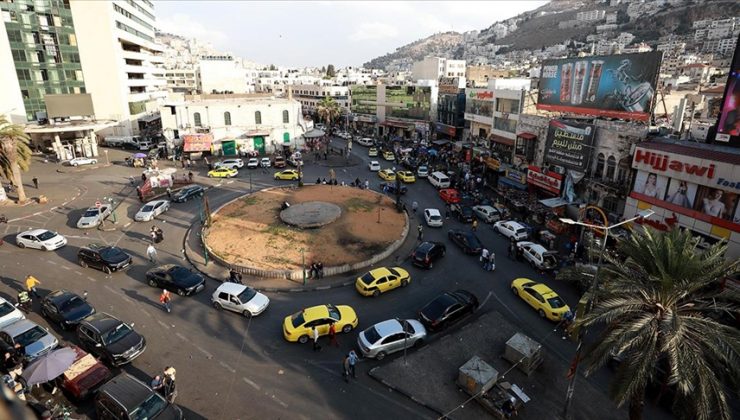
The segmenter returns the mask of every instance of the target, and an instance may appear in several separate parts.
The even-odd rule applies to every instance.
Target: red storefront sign
[[[684,159],[680,159],[680,155],[670,155],[666,153],[661,153],[637,148],[635,153],[633,165],[641,164],[648,165],[653,170],[659,172],[665,172],[684,173],[688,175],[699,177],[705,177],[713,180],[715,172],[715,164],[704,165],[700,165],[688,162]]]
[[[562,184],[562,175],[548,171],[548,174],[543,173],[540,168],[532,165],[528,166],[527,183],[534,185],[554,194],[559,195]]]

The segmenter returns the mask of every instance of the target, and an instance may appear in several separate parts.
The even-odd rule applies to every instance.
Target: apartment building
[[[199,84],[198,81],[198,72],[192,68],[177,68],[173,69],[166,69],[165,71],[166,87],[169,92],[186,94],[191,95],[197,93]]]
[[[346,86],[325,86],[313,84],[298,84],[292,86],[292,94],[294,99],[301,103],[304,112],[313,114],[317,112],[318,106],[324,98],[331,98],[339,105],[341,114],[345,115],[349,113],[350,107],[349,88]]]
[[[466,69],[466,60],[454,60],[438,57],[425,57],[424,59],[413,63],[412,72],[412,78],[415,80],[439,80],[440,77],[465,77]]]
[[[578,21],[587,22],[603,20],[605,18],[606,12],[605,10],[593,10],[589,11],[578,12],[576,15],[576,20]]]
[[[237,94],[244,93],[255,93],[254,81],[249,79],[247,74],[247,70],[239,59],[229,55],[214,55],[200,57],[197,65],[198,71],[198,75],[199,91],[203,93],[233,93]]]

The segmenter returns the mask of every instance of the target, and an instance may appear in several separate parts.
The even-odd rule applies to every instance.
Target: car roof
[[[37,236],[48,231],[50,232],[54,232],[47,229],[31,229],[33,230],[29,230],[22,232],[20,232],[19,235],[22,234],[30,234],[36,236]]]
[[[389,335],[402,332],[403,331],[401,323],[395,319],[383,321],[374,325],[374,327],[378,333],[382,337],[386,337]]]
[[[442,244],[440,242],[426,241],[425,241],[423,242],[417,246],[416,250],[419,251],[427,251],[434,247]]]
[[[154,392],[142,382],[127,373],[124,372],[111,379],[100,388],[99,392],[105,392],[121,405],[128,411],[137,407]]]
[[[387,275],[391,274],[387,267],[379,267],[368,272],[376,279],[383,276],[387,276]]]
[[[441,215],[440,211],[438,209],[434,208],[428,208],[424,211],[427,212],[431,215]]]
[[[534,285],[529,287],[543,295],[552,295],[557,296],[557,294],[550,288],[546,285],[542,283],[537,283]]]
[[[223,282],[216,290],[216,292],[223,292],[234,295],[237,295],[243,292],[247,287],[247,286],[235,283],[227,282]]]
[[[2,331],[13,337],[14,337],[39,325],[30,320],[26,319],[21,319],[16,321],[11,324],[4,327]]]
[[[496,209],[491,206],[485,205],[477,205],[473,208],[475,208],[487,211],[497,211]]]
[[[303,310],[304,319],[307,321],[313,320],[318,318],[327,317],[329,313],[326,305],[317,305],[319,306],[308,307]]]
[[[49,293],[44,297],[55,303],[63,302],[69,299],[74,296],[79,296],[75,293],[71,292],[64,289],[60,289]]]
[[[123,322],[122,321],[106,313],[99,312],[90,316],[83,321],[89,325],[94,329],[99,332],[107,331]]]
[[[146,205],[154,205],[159,203],[161,202],[163,203],[168,201],[166,200],[153,200],[143,204]]]
[[[524,228],[524,226],[518,222],[514,221],[507,221],[503,223],[505,223],[510,225],[511,227],[516,228]]]

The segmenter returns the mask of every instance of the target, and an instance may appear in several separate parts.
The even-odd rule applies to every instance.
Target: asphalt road
[[[519,276],[546,282],[572,306],[578,301],[575,291],[537,273],[527,265],[506,259],[507,242],[484,223],[477,230],[486,247],[497,255],[495,272],[484,272],[475,257],[464,255],[454,244],[448,243],[448,254],[429,271],[412,267],[405,252],[398,257],[401,266],[411,271],[412,284],[375,299],[362,297],[351,287],[306,293],[270,293],[271,305],[264,314],[250,320],[228,312],[219,312],[210,307],[210,296],[217,285],[209,281],[206,290],[191,298],[174,297],[172,314],[164,313],[158,303],[159,290],[147,286],[143,274],[151,266],[146,260],[147,233],[152,223],[136,223],[131,219],[140,206],[128,183],[128,175],[140,176],[140,170],[115,164],[108,167],[58,173],[54,164],[35,163],[26,179],[37,176],[42,180],[41,189],[79,190],[79,196],[65,207],[0,225],[0,233],[7,243],[0,247],[0,294],[13,299],[28,273],[40,278],[42,293],[62,288],[89,293],[89,301],[98,309],[132,323],[148,340],[148,349],[124,370],[147,381],[167,365],[178,368],[178,402],[188,418],[240,419],[251,418],[348,418],[361,419],[394,418],[435,418],[435,414],[377,383],[364,373],[381,361],[362,361],[358,368],[358,380],[346,385],[339,374],[342,356],[353,347],[357,334],[339,335],[340,349],[329,347],[326,341],[322,352],[313,352],[310,345],[287,343],[281,335],[283,317],[310,305],[327,303],[352,305],[360,317],[360,329],[393,317],[415,317],[416,311],[441,291],[462,288],[474,292],[484,304],[479,312],[495,309],[554,354],[568,361],[572,357],[575,346],[553,330],[554,324],[541,318],[510,291],[510,281]],[[176,204],[155,223],[164,229],[165,241],[157,247],[162,262],[187,265],[182,253],[182,241],[187,228],[198,216],[197,202]],[[126,271],[108,276],[94,269],[83,269],[75,262],[78,247],[94,241],[118,245],[134,255],[134,265]],[[242,169],[237,178],[220,182],[204,178],[205,172],[201,167],[196,180],[215,186],[207,192],[212,209],[250,190],[273,185],[272,171]],[[112,195],[126,198],[117,213],[118,222],[114,231],[83,231],[74,227],[80,213],[97,200]],[[43,227],[59,231],[70,239],[67,247],[48,253],[14,247],[14,234],[30,227]],[[435,207],[444,211],[444,205],[429,182],[418,180],[404,198],[409,208],[412,201],[419,202],[419,215],[411,215],[411,243],[424,208]],[[367,148],[356,145],[353,152],[362,157],[363,165],[336,169],[338,181],[366,180],[376,189],[381,180],[367,169]],[[424,228],[424,239],[447,242],[447,228],[462,226],[449,219],[443,228]],[[328,168],[314,165],[309,158],[303,174],[305,181],[328,176]],[[590,380],[606,392],[608,375],[602,371]],[[49,326],[56,335],[72,343],[77,343],[73,333]],[[125,152],[110,150],[111,161],[122,160]],[[48,326],[36,311],[28,318]],[[79,412],[90,413],[89,403]],[[382,168],[391,166],[390,162],[381,161]]]

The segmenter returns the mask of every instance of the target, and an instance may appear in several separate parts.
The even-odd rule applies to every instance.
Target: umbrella
[[[436,156],[438,155],[438,151],[434,149],[431,149],[427,150],[427,152],[430,156]]]
[[[146,154],[142,153],[137,153],[133,155],[133,158],[146,158],[147,156]]]
[[[304,134],[305,139],[306,138],[317,138],[322,137],[326,134],[323,130],[317,129],[312,129]]]
[[[76,361],[77,354],[73,348],[65,347],[53,351],[41,357],[32,363],[23,371],[22,375],[29,386],[50,381],[60,376]]]

